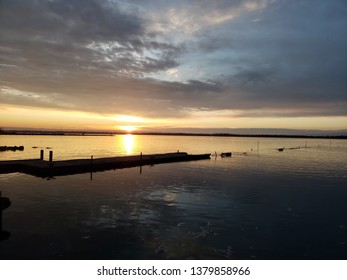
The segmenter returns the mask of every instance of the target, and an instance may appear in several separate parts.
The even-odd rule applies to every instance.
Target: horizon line
[[[320,132],[334,132],[339,134],[334,135],[328,134],[317,134],[313,135],[305,134],[283,134],[283,132],[279,134],[263,133],[258,132],[253,134],[243,133],[217,132],[208,133],[194,132],[167,132],[145,131],[130,131],[132,132],[113,130],[102,130],[64,129],[66,130],[60,129],[20,129],[0,128],[0,135],[37,135],[66,136],[82,136],[125,135],[161,135],[166,136],[204,136],[227,137],[258,137],[291,138],[317,138],[340,139],[347,139],[347,130],[307,130],[285,129],[263,128],[239,128],[234,130],[259,130],[263,129],[272,130],[286,130],[294,132],[305,132],[313,131],[317,133]]]

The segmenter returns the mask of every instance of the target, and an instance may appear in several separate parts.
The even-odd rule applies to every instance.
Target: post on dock
[[[45,150],[41,149],[40,154],[40,160],[43,160],[44,158],[44,151]]]
[[[90,179],[92,182],[93,178],[93,155],[91,155],[90,162]]]
[[[53,151],[50,151],[49,154],[49,161],[52,162],[53,160]]]
[[[140,176],[142,173],[142,164],[143,166],[142,161],[143,156],[142,155],[142,151],[140,154]]]

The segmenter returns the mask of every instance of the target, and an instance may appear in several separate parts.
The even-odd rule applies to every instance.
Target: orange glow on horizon
[[[196,129],[214,129],[249,128],[295,129],[308,130],[346,130],[347,117],[343,116],[331,117],[281,117],[269,116],[265,117],[240,116],[241,112],[225,110],[221,111],[200,111],[186,112],[184,116],[160,118],[152,118],[136,117],[129,115],[125,115],[113,116],[81,111],[70,111],[47,108],[40,108],[25,106],[0,104],[0,127],[6,129],[33,129],[84,130],[98,130],[103,131],[116,130],[121,131],[125,134],[130,134],[135,131],[153,131],[158,132],[180,131],[181,128],[194,133]]]
[[[124,115],[120,115],[122,116],[114,117],[112,119],[123,122],[134,123],[134,122],[137,123],[143,123],[147,122],[144,118],[132,116]]]
[[[138,128],[135,126],[118,126],[121,130],[126,131],[128,133],[130,133],[136,130]]]

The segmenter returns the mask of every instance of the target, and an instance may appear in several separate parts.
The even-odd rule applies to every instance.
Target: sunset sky
[[[270,128],[340,130],[347,128],[347,1],[343,0],[194,0],[136,0],[132,1],[98,0],[0,0],[0,127],[23,128],[116,130],[169,131],[227,131],[232,128]]]

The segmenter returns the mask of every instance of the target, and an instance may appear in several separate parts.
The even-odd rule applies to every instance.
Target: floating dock
[[[205,159],[210,159],[210,154],[199,154],[193,155],[182,152],[178,152],[176,153],[155,154],[147,155],[141,155],[104,158],[97,158],[81,159],[57,161],[47,161],[40,159],[18,160],[0,161],[0,174],[19,172],[45,178],[50,177],[75,174],[80,173],[90,173],[100,171],[147,165],[176,162],[200,160]]]

